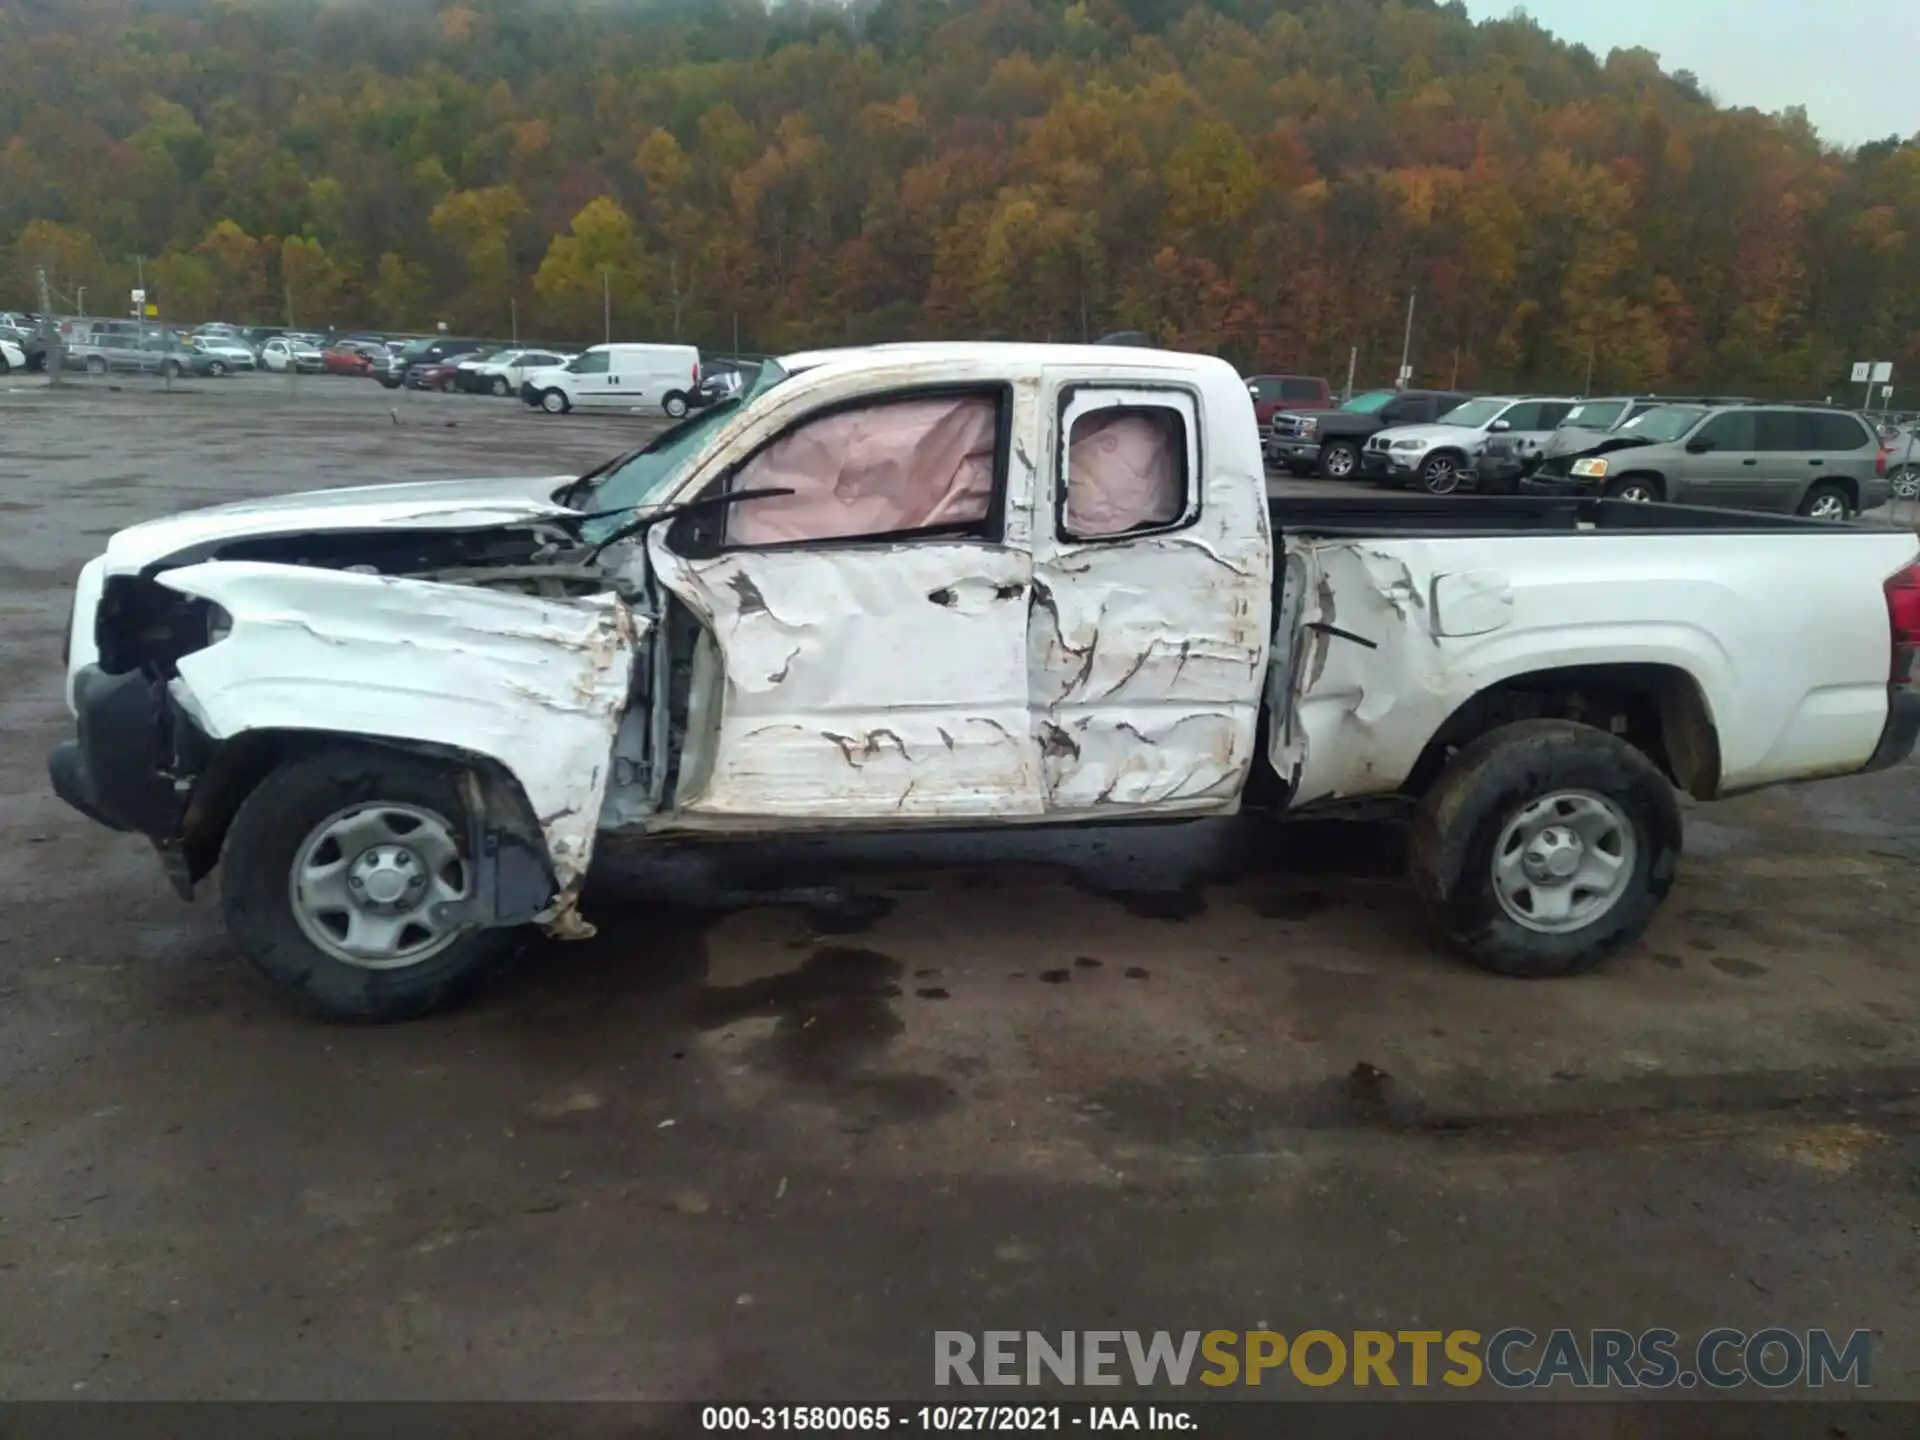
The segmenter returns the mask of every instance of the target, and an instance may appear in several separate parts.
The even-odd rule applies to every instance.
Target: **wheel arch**
[[[356,754],[402,755],[441,763],[453,772],[468,810],[469,844],[479,878],[478,906],[493,924],[522,924],[550,907],[559,888],[540,822],[519,778],[497,758],[454,745],[425,740],[294,729],[247,730],[218,745],[198,778],[186,813],[181,841],[190,879],[197,882],[216,867],[228,832],[242,805],[271,773],[292,762],[337,753],[345,764]]]
[[[1722,766],[1718,731],[1707,697],[1697,678],[1680,665],[1652,662],[1627,662],[1548,667],[1508,677],[1464,700],[1435,731],[1402,786],[1403,793],[1420,796],[1435,784],[1451,756],[1480,736],[1517,720],[1565,718],[1617,735],[1652,760],[1677,787],[1702,800],[1718,794]]]

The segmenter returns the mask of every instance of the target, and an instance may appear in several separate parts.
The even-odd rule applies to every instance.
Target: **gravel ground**
[[[1044,835],[843,841],[614,853],[586,907],[599,939],[538,946],[505,982],[464,1012],[389,1030],[328,1029],[281,1012],[224,943],[212,906],[174,900],[143,841],[93,828],[50,796],[42,756],[66,733],[58,652],[72,575],[116,527],[190,506],[330,484],[583,468],[646,433],[648,421],[538,415],[508,400],[406,395],[329,377],[180,386],[0,383],[0,714],[14,740],[0,763],[0,1393],[10,1397],[909,1398],[931,1393],[933,1329],[1629,1327],[1872,1327],[1877,1393],[1920,1400],[1920,990],[1907,894],[1920,852],[1920,771],[1766,793],[1691,813],[1685,875],[1645,944],[1595,976],[1530,986],[1485,977],[1442,952],[1407,904],[1393,829],[1326,825],[1277,832],[1232,824]],[[808,907],[741,896],[762,883],[848,886],[855,903]]]

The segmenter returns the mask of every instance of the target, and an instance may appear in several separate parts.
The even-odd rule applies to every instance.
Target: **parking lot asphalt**
[[[844,840],[612,853],[585,906],[596,940],[537,944],[503,983],[463,1012],[393,1029],[327,1028],[280,1011],[223,941],[214,904],[176,901],[144,841],[91,827],[49,793],[42,758],[65,735],[60,640],[74,572],[119,526],[184,508],[316,486],[580,469],[634,443],[652,421],[539,415],[511,401],[389,393],[361,380],[0,388],[0,711],[9,737],[0,782],[0,1396],[37,1397],[900,1399],[932,1395],[933,1330],[1673,1327],[1872,1329],[1876,1395],[1920,1398],[1920,989],[1910,900],[1920,853],[1920,769],[1769,792],[1690,811],[1684,876],[1645,943],[1593,976],[1531,985],[1483,976],[1437,946],[1398,881],[1400,837],[1390,826],[1213,824],[1044,835]]]

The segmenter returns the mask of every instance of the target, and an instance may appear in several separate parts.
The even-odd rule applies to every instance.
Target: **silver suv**
[[[1624,499],[1791,513],[1838,521],[1887,503],[1890,487],[1879,466],[1880,446],[1877,436],[1852,412],[1826,406],[1744,404],[1723,406],[1664,406],[1645,411],[1582,453],[1554,456],[1520,484],[1524,493],[1599,494]]]
[[[1527,453],[1537,449],[1579,401],[1573,397],[1485,397],[1469,400],[1445,412],[1435,423],[1399,426],[1380,431],[1367,441],[1367,472],[1380,474],[1385,484],[1399,486],[1412,481],[1428,494],[1449,495],[1473,475],[1475,464],[1492,437],[1501,436]]]

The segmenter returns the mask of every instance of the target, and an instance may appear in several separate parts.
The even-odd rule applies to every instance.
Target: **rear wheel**
[[[1448,939],[1478,966],[1503,975],[1527,979],[1567,975],[1590,969],[1643,934],[1674,880],[1682,844],[1682,815],[1670,782],[1644,754],[1606,731],[1565,720],[1533,720],[1499,727],[1455,754],[1417,812],[1409,855],[1411,882]]]
[[[1605,498],[1615,498],[1635,503],[1655,503],[1662,499],[1663,492],[1657,481],[1647,477],[1629,476],[1609,483],[1604,492]]]
[[[102,357],[96,356],[87,357],[85,364],[87,373],[94,376],[100,376],[107,373],[108,365]]]
[[[682,418],[688,413],[689,405],[686,395],[678,391],[671,391],[663,399],[663,409],[668,416],[675,419]]]
[[[12,367],[10,362],[4,354],[0,354],[0,376],[4,376],[10,374]]]
[[[1846,521],[1856,513],[1851,497],[1844,486],[1833,482],[1824,482],[1811,488],[1799,506],[1798,514],[1806,517],[1830,521]]]
[[[335,1021],[391,1021],[413,1018],[447,1006],[465,995],[512,952],[517,936],[507,929],[471,929],[464,912],[477,883],[467,844],[467,816],[452,772],[428,761],[374,750],[332,750],[293,762],[270,774],[239,809],[223,848],[222,903],[228,930],[235,943],[281,997],[310,1012]]]
[[[1419,470],[1419,482],[1424,492],[1435,496],[1452,494],[1458,489],[1460,482],[1459,460],[1454,455],[1445,452],[1428,457]]]
[[[1890,477],[1891,491],[1895,498],[1906,500],[1920,498],[1920,467],[1903,467],[1893,472]]]
[[[564,393],[557,389],[548,389],[542,393],[540,400],[541,409],[550,414],[565,414],[572,408],[570,402]]]
[[[1347,480],[1353,478],[1359,470],[1360,459],[1358,448],[1349,441],[1333,441],[1323,446],[1320,453],[1320,470],[1328,479]]]
[[[170,380],[179,378],[182,372],[180,364],[176,361],[169,360],[163,364],[162,369],[163,377]]]

